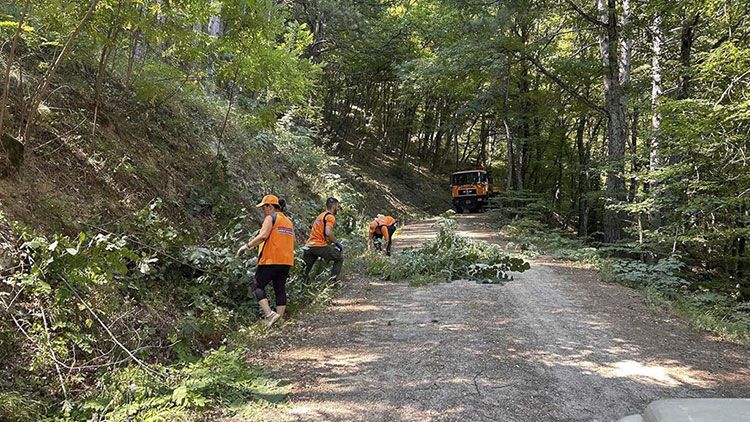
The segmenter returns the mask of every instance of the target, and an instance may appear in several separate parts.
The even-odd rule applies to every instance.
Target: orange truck
[[[477,212],[489,206],[489,198],[495,194],[492,184],[491,174],[483,168],[456,172],[451,175],[452,204],[457,213],[463,213],[465,209],[473,212]]]

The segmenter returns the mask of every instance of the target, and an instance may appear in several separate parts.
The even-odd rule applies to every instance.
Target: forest
[[[692,314],[699,327],[741,342],[750,338],[750,55],[750,2],[732,0],[12,0],[0,4],[0,279],[0,420],[196,420],[197,415],[221,411],[251,417],[283,395],[283,386],[259,368],[244,366],[241,348],[263,336],[249,328],[259,312],[242,283],[253,268],[232,256],[237,244],[260,226],[252,208],[262,195],[276,189],[295,205],[291,218],[303,228],[320,212],[321,199],[336,194],[344,204],[338,224],[352,256],[365,251],[360,229],[365,218],[383,210],[409,221],[450,209],[448,182],[451,172],[481,167],[492,171],[499,209],[488,211],[498,227],[526,237],[524,249],[566,250],[624,283],[659,295],[658,304]],[[368,269],[374,277],[398,273],[422,258],[427,272],[446,263],[416,254],[397,258],[391,269],[367,255],[346,265]],[[322,275],[307,285],[293,272],[293,289],[300,310],[325,303],[333,294]]]

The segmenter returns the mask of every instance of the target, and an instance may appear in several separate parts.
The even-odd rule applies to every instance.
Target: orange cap
[[[256,205],[258,208],[264,205],[280,205],[278,197],[274,195],[266,195],[259,204]]]

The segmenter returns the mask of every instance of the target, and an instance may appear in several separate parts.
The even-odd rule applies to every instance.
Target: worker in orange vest
[[[386,243],[386,254],[390,256],[392,243],[392,237],[396,230],[398,224],[395,218],[378,214],[378,216],[370,223],[368,241],[368,251],[373,247],[373,239],[384,239]]]
[[[341,271],[343,263],[343,246],[337,239],[333,232],[336,221],[335,215],[339,208],[339,201],[335,198],[329,197],[326,202],[326,211],[322,212],[313,222],[310,236],[303,250],[303,256],[304,266],[303,270],[304,278],[307,279],[310,271],[318,258],[333,262],[331,273],[331,279],[337,284],[339,275]]]
[[[270,327],[279,319],[284,316],[287,300],[285,287],[290,270],[294,263],[294,244],[295,240],[293,223],[284,215],[285,201],[273,195],[266,195],[257,206],[264,213],[264,219],[259,234],[249,242],[238,250],[237,255],[241,255],[246,251],[258,245],[258,264],[253,285],[253,289],[257,300],[264,313],[266,327]],[[275,291],[276,311],[271,310],[264,288],[271,282]]]

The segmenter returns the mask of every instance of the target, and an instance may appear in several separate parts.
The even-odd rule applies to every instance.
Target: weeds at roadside
[[[249,288],[256,260],[235,257],[236,245],[246,241],[248,226],[241,216],[229,230],[198,246],[192,235],[177,230],[160,214],[158,202],[135,215],[133,220],[109,231],[83,232],[74,237],[60,235],[46,236],[26,226],[13,223],[15,271],[0,284],[0,298],[9,318],[0,319],[0,358],[11,365],[0,367],[3,390],[0,420],[58,421],[77,420],[196,420],[199,415],[218,411],[251,413],[256,409],[277,405],[285,390],[277,388],[275,381],[257,369],[250,370],[245,362],[247,337],[259,337],[265,333],[236,334],[258,321],[259,309]],[[293,302],[288,311],[293,314],[299,307],[324,302],[332,295],[323,274],[302,281],[299,261],[291,275],[289,289]],[[23,339],[15,335],[19,330],[26,334]]]
[[[389,258],[379,254],[367,253],[361,257],[361,267],[366,274],[388,280],[409,280],[412,286],[421,286],[443,281],[451,281],[461,279],[467,279],[486,284],[501,284],[513,279],[510,272],[523,272],[529,268],[529,264],[522,259],[508,255],[497,245],[478,242],[460,237],[455,232],[456,220],[444,217],[439,220],[439,232],[436,238],[417,248],[407,249]]]

